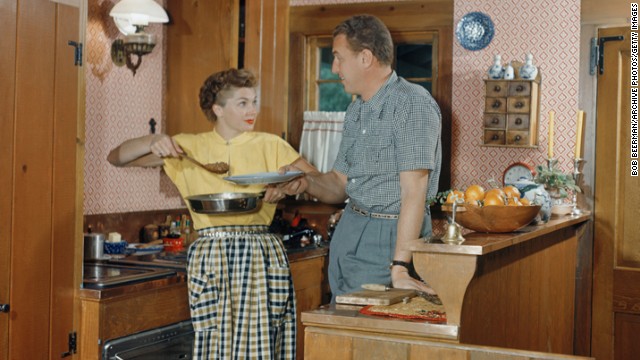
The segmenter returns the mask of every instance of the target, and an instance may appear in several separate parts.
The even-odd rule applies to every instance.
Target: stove
[[[150,280],[160,278],[172,276],[176,274],[176,270],[168,269],[133,266],[122,264],[116,264],[97,262],[85,262],[83,269],[83,287],[86,288],[100,289],[120,285]]]
[[[186,272],[187,256],[186,250],[175,252],[161,252],[157,254],[138,256],[128,256],[121,259],[115,259],[109,260],[109,263],[123,265],[148,267],[170,269],[181,272]]]

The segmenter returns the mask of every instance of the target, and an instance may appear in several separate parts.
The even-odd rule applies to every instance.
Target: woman
[[[188,249],[188,274],[191,317],[196,333],[194,359],[236,359],[240,358],[289,359],[295,358],[295,334],[296,320],[294,291],[286,252],[279,238],[267,232],[275,211],[275,203],[285,196],[276,186],[267,186],[261,209],[252,213],[210,215],[191,212],[199,238]],[[224,175],[211,173],[180,157],[184,152],[203,163],[227,162],[233,175],[276,171],[284,165],[292,164],[306,172],[316,170],[295,152],[287,142],[272,134],[253,132],[258,111],[255,78],[249,71],[232,69],[213,74],[205,82],[200,91],[200,107],[214,126],[213,131],[199,134],[150,135],[126,141],[109,154],[108,159],[113,165],[162,166],[184,198],[193,195],[226,192],[258,192],[264,190],[264,185],[239,186],[224,180]]]

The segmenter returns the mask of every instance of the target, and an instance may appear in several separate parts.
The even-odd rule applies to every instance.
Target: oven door
[[[192,359],[192,355],[194,336],[193,328],[190,320],[167,326],[107,341],[104,346],[102,360],[163,360]]]

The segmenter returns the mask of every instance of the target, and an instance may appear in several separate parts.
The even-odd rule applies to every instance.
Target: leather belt
[[[352,203],[351,208],[355,213],[356,213],[363,216],[368,217],[383,219],[389,219],[394,220],[399,218],[399,215],[395,214],[389,214],[375,213],[364,210],[357,207],[353,204]]]

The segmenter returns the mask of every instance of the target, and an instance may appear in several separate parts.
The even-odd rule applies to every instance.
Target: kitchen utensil
[[[284,182],[291,180],[303,174],[303,171],[290,171],[283,174],[276,172],[266,172],[242,175],[230,176],[223,178],[228,181],[233,182],[239,185],[262,184],[272,184]]]
[[[419,296],[428,301],[436,305],[442,305],[442,301],[440,299],[437,294],[431,294],[421,291],[417,291],[418,296]]]
[[[430,302],[437,305],[443,305],[437,294],[432,294],[434,295],[421,291],[415,290],[416,294],[421,297]],[[361,288],[374,291],[381,291],[383,292],[392,290],[394,288],[381,284],[363,284]],[[401,301],[405,302],[412,297],[408,296]]]
[[[364,289],[378,291],[389,291],[391,288],[388,286],[381,284],[364,284],[360,286]]]
[[[164,250],[164,246],[161,244],[156,245],[148,246],[148,244],[133,243],[128,246],[126,251],[128,255],[148,255],[160,253]]]
[[[256,210],[261,203],[261,199],[264,195],[264,192],[256,193],[234,193],[228,192],[226,193],[206,194],[187,197],[187,199],[193,211],[197,213],[208,214],[215,214],[238,213],[248,212]]]
[[[84,233],[84,260],[101,260],[104,256],[104,248],[105,234],[101,233]]]
[[[398,289],[392,288],[387,291],[363,290],[341,295],[336,296],[336,302],[339,304],[366,305],[391,305],[402,301],[406,297],[416,297],[416,291],[411,289]]]
[[[229,172],[229,165],[224,162],[220,162],[205,164],[203,164],[189,155],[184,153],[180,156],[190,161],[208,171],[218,174],[223,174]]]

